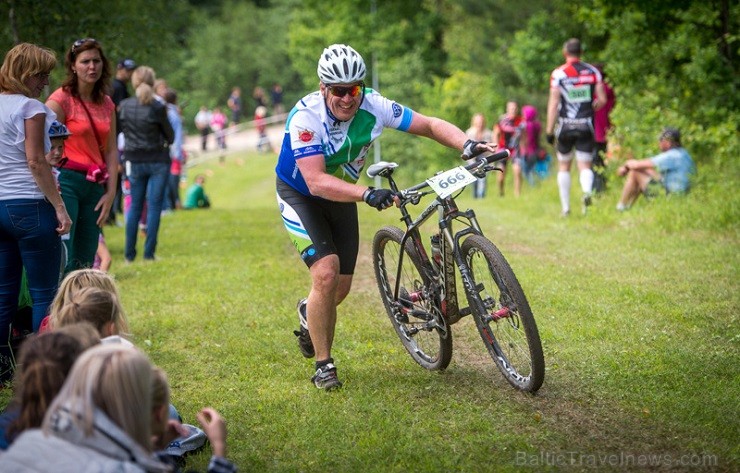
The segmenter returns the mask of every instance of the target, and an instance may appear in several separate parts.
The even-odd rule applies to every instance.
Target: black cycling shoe
[[[341,388],[342,382],[338,379],[336,367],[333,363],[329,363],[317,369],[315,375],[310,379],[318,389],[322,389],[328,391],[335,389]]]
[[[293,332],[298,338],[298,345],[300,350],[304,357],[311,358],[315,356],[315,352],[307,326],[306,309],[306,299],[301,299],[297,305],[297,309],[300,325],[299,329]]]

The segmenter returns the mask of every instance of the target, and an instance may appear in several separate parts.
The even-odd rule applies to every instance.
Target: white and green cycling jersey
[[[295,162],[301,158],[320,154],[324,155],[327,173],[351,183],[356,183],[364,166],[367,153],[370,146],[386,127],[407,131],[412,121],[413,111],[382,96],[370,88],[365,88],[364,98],[358,111],[351,120],[344,122],[337,120],[326,107],[324,99],[318,91],[310,94],[301,99],[291,111],[286,122],[285,134],[276,169],[279,178],[297,191],[307,196],[311,194]]]

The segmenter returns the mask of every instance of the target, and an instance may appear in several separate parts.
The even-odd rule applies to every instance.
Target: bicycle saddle
[[[377,176],[386,177],[390,176],[393,172],[393,169],[397,168],[398,164],[394,162],[389,162],[382,161],[372,164],[367,170],[367,175],[372,178]]]

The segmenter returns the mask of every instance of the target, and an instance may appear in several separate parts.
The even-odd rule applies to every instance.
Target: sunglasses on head
[[[352,97],[356,97],[361,93],[364,88],[364,84],[360,83],[352,86],[327,86],[327,88],[332,95],[340,98],[344,97],[348,94]]]
[[[79,39],[72,44],[72,52],[73,54],[76,50],[76,49],[80,47],[84,44],[88,42],[91,42],[95,44],[99,44],[97,40],[93,38],[82,38],[84,39]]]

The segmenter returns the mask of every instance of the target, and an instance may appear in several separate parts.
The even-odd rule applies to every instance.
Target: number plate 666
[[[476,177],[474,176],[462,166],[443,172],[428,179],[426,181],[440,198],[446,198],[457,190],[461,189],[467,185],[476,181]]]

